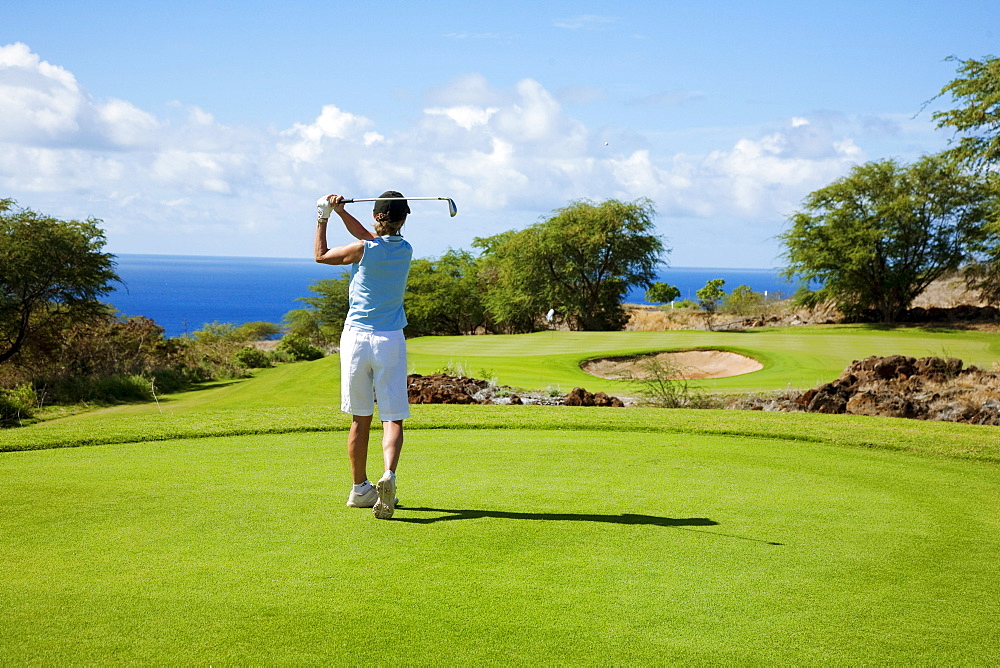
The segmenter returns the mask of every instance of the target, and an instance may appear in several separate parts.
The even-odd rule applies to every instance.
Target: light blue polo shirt
[[[364,241],[365,247],[362,260],[351,265],[351,277],[349,291],[349,311],[344,325],[368,331],[388,331],[401,330],[407,323],[403,306],[406,284],[412,256],[412,247],[402,236],[387,235]]]

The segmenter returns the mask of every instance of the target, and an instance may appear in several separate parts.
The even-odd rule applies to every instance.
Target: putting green
[[[5,566],[0,585],[0,656],[12,664],[209,663],[353,664],[372,660],[394,664],[546,663],[555,664],[773,663],[990,664],[999,660],[1000,579],[995,574],[1000,545],[1000,467],[991,464],[764,437],[631,431],[445,429],[409,431],[400,476],[401,507],[393,521],[379,522],[366,510],[347,509],[343,434],[295,434],[193,439],[13,453],[0,455],[0,560]]]
[[[989,368],[1000,359],[1000,337],[991,333],[909,328],[887,329],[863,326],[767,328],[742,332],[669,331],[665,332],[542,332],[528,335],[463,337],[424,337],[408,341],[408,354],[411,367],[420,374],[438,371],[445,365],[459,366],[470,376],[494,375],[500,383],[535,390],[553,387],[565,392],[577,386],[616,394],[633,395],[637,388],[629,382],[597,378],[581,370],[580,363],[591,358],[674,350],[713,349],[738,353],[759,360],[765,367],[760,371],[727,378],[698,381],[698,386],[711,391],[738,392],[807,389],[835,379],[852,361],[874,355],[944,356],[961,358],[966,364]]]

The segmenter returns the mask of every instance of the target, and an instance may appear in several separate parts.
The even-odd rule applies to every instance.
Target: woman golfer
[[[405,200],[377,201],[374,207],[374,235],[345,209],[342,195],[330,195],[317,201],[318,217],[314,248],[316,262],[333,265],[350,265],[349,309],[340,342],[342,410],[353,417],[348,439],[348,452],[354,485],[346,504],[351,507],[372,507],[375,518],[386,519],[393,517],[396,501],[396,470],[403,442],[403,420],[410,416],[407,392],[407,363],[403,327],[407,324],[403,304],[406,284],[412,256],[412,247],[399,233],[410,210]],[[368,479],[366,468],[370,430],[376,399],[383,428],[382,445],[385,473],[374,486]],[[331,211],[338,213],[348,232],[359,241],[332,248],[327,246],[327,223]],[[399,192],[387,191],[379,197],[403,197]]]

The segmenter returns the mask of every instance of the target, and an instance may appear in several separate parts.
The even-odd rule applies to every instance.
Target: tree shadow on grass
[[[405,507],[405,511],[436,513],[443,514],[436,517],[396,517],[396,521],[424,524],[446,521],[488,518],[543,521],[575,521],[598,522],[628,525],[642,525],[672,527],[697,526],[714,526],[719,523],[707,518],[671,518],[627,513],[615,515],[557,513],[535,513],[502,511],[446,509],[419,507]]]

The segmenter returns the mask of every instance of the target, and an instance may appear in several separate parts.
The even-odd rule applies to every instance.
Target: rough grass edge
[[[805,413],[690,409],[630,409],[627,414],[604,408],[523,406],[443,406],[421,412],[406,423],[409,431],[441,429],[473,431],[480,430],[579,431],[681,434],[775,440],[817,446],[846,447],[901,452],[944,459],[963,460],[1000,465],[1000,441],[987,444],[982,436],[1000,434],[994,427],[859,416],[836,416]],[[296,413],[297,424],[282,423],[273,413],[256,411],[252,414],[204,413],[192,419],[163,415],[171,424],[153,425],[149,415],[116,420],[115,427],[101,434],[81,433],[81,429],[100,425],[53,425],[49,428],[30,427],[5,431],[31,437],[0,444],[0,453],[104,445],[119,445],[176,440],[309,433],[346,433],[350,423],[302,424],[304,416]],[[269,427],[240,421],[254,417],[270,422]],[[468,411],[477,411],[477,419],[469,422]],[[653,416],[663,416],[663,421],[649,419]]]

